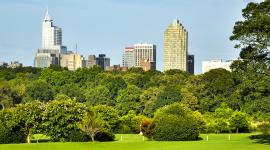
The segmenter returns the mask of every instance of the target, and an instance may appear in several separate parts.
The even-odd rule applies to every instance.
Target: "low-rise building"
[[[21,62],[20,64],[18,61],[12,61],[8,66],[8,68],[14,68],[12,69],[16,68],[21,67],[23,66]]]
[[[140,63],[140,67],[145,71],[154,70],[155,68],[155,62],[147,60],[142,60]]]
[[[79,54],[73,53],[70,53],[66,54],[61,54],[61,58],[60,63],[61,67],[65,67],[69,69],[68,70],[74,71],[78,69],[78,68],[82,68],[83,64],[82,65],[83,61],[83,57]]]
[[[119,65],[115,65],[107,67],[106,68],[105,70],[108,71],[128,71],[128,67],[123,66],[123,67]]]
[[[34,66],[39,68],[43,68],[50,67],[52,65],[60,65],[60,55],[59,50],[42,49],[38,49],[38,53],[37,51],[34,62]]]
[[[229,71],[231,71],[230,66],[232,64],[233,60],[227,60],[217,59],[213,59],[215,60],[203,61],[202,64],[202,73],[208,72],[209,71],[213,69],[221,68],[225,69]]]

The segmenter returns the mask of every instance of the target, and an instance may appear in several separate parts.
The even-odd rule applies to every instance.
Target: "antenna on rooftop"
[[[76,49],[76,55],[77,53],[77,44],[76,42],[75,51]]]

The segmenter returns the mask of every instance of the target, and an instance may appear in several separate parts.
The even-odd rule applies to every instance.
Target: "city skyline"
[[[68,46],[70,50],[75,50],[75,44],[78,43],[78,51],[83,55],[104,53],[108,55],[112,60],[111,64],[122,64],[122,48],[133,43],[144,42],[152,43],[157,45],[157,70],[163,70],[163,34],[168,23],[175,18],[180,20],[190,33],[189,46],[189,52],[196,56],[195,74],[201,73],[201,62],[204,60],[219,58],[226,59],[236,59],[239,51],[233,48],[233,43],[229,41],[229,37],[233,28],[234,22],[240,18],[241,14],[241,10],[248,1],[244,2],[232,2],[236,5],[229,5],[231,10],[226,13],[218,11],[216,15],[209,14],[206,18],[211,18],[204,22],[200,22],[200,18],[193,18],[186,14],[191,12],[186,10],[189,8],[196,8],[198,4],[194,4],[194,2],[178,1],[171,0],[166,3],[158,0],[154,3],[138,1],[134,2],[125,2],[117,0],[108,0],[105,2],[95,2],[91,5],[85,1],[81,0],[76,3],[68,0],[63,2],[55,2],[50,1],[44,2],[27,0],[23,2],[17,1],[9,2],[4,0],[0,6],[0,13],[5,15],[9,7],[19,7],[19,9],[9,13],[4,17],[9,17],[5,23],[9,26],[2,25],[1,33],[3,33],[0,39],[0,61],[4,61],[8,62],[17,60],[21,62],[26,66],[33,65],[33,58],[38,47],[40,47],[40,21],[43,17],[46,7],[49,8],[51,16],[57,25],[64,29],[63,37],[63,43]],[[112,14],[112,18],[105,17],[112,9],[103,14],[97,9],[103,6],[102,10],[111,6],[119,8],[126,6],[130,8],[134,7],[139,8],[145,12],[148,6],[150,10],[155,10],[162,4],[164,4],[164,10],[156,13],[150,12],[146,16],[147,20],[143,17],[142,25],[138,24],[133,25],[129,18],[133,18],[135,23],[140,17],[141,13],[137,14],[137,11],[120,16],[119,11]],[[30,28],[24,28],[25,24],[23,21],[18,28],[12,28],[17,21],[26,18],[28,19]],[[205,8],[208,3],[210,8],[220,7],[212,0],[207,0],[205,5],[201,5]],[[181,8],[186,8],[181,11],[187,13],[175,13],[175,9],[170,12],[165,12],[171,8]],[[71,4],[76,4],[73,6],[79,12],[65,10],[64,8],[71,7]],[[224,21],[228,21],[225,26],[221,26],[217,18],[223,18]],[[6,28],[14,29],[8,34],[3,31]],[[222,1],[225,10],[230,2]],[[97,14],[92,14],[88,9],[95,6],[99,6],[91,11]],[[123,23],[128,23],[128,27],[121,30]],[[210,25],[209,20],[215,20],[216,24]],[[201,29],[194,25],[194,21],[200,24]],[[204,8],[205,11],[198,15],[210,13]],[[87,21],[88,15],[90,21],[93,16],[97,17],[92,18],[92,22]],[[164,13],[162,17],[158,17],[159,13]],[[118,25],[120,26],[112,30],[111,26],[115,27]],[[100,31],[99,35],[93,30]],[[108,28],[103,31],[105,25]],[[59,8],[62,3],[64,7]],[[37,13],[30,13],[35,10]],[[87,34],[82,34],[83,30]],[[10,42],[10,38],[15,38]],[[88,4],[83,7],[82,4]],[[175,6],[171,4],[180,4]],[[209,24],[212,30],[210,32]],[[110,38],[116,35],[116,38]],[[211,41],[211,45],[207,42]],[[84,11],[89,13],[83,13]],[[82,25],[74,27],[80,24]],[[106,22],[109,24],[104,24]]]

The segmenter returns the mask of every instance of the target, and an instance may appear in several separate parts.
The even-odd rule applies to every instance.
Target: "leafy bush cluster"
[[[97,113],[98,117],[94,119],[104,121],[94,109],[95,108],[90,108],[85,105],[81,103],[76,102],[73,100],[68,99],[66,100],[55,100],[48,103],[34,102],[33,103],[21,104],[13,108],[7,109],[0,111],[0,120],[1,118],[0,127],[0,143],[22,143],[26,142],[30,143],[33,134],[43,134],[49,137],[51,141],[59,141],[82,142],[86,142],[91,139],[85,131],[81,128],[80,128],[84,120],[90,120],[90,118],[85,118],[85,114],[88,112],[91,113],[91,116],[96,116],[95,113]],[[109,141],[114,140],[114,135],[111,129],[104,125],[105,124],[99,123],[99,131],[93,135],[95,139],[101,141]]]

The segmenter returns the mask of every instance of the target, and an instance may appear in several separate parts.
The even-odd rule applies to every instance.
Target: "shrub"
[[[154,139],[160,141],[183,141],[196,140],[198,139],[200,127],[199,122],[200,122],[194,115],[190,109],[178,103],[174,103],[174,104],[169,105],[162,108],[158,110],[155,114],[154,120],[155,122]]]
[[[114,141],[115,140],[115,136],[112,132],[106,131],[100,131],[102,132],[98,132],[95,136],[95,140],[102,142],[110,141]]]
[[[17,143],[25,143],[27,134],[26,133],[21,126],[19,117],[17,116],[16,109],[12,108],[11,108],[9,109],[8,109],[0,111],[0,144]]]
[[[259,125],[258,126],[257,128],[260,129],[258,130],[264,134],[269,134],[270,130],[270,122],[265,122]]]
[[[20,127],[13,127],[13,128],[5,126],[3,123],[0,123],[0,144],[18,143],[25,143],[26,141],[26,136],[25,132],[22,131]]]
[[[142,122],[142,128],[141,126],[143,134],[143,135],[148,138],[153,140],[155,125],[154,121],[151,119],[147,119]]]
[[[73,130],[75,131],[71,131],[67,139],[67,141],[72,142],[86,142],[90,141],[91,138],[88,136],[83,132],[79,130]]]
[[[230,119],[230,125],[233,132],[239,133],[243,133],[250,132],[249,130],[250,126],[250,123],[249,118],[247,114],[243,112],[240,112],[236,111],[236,113],[235,111]]]

